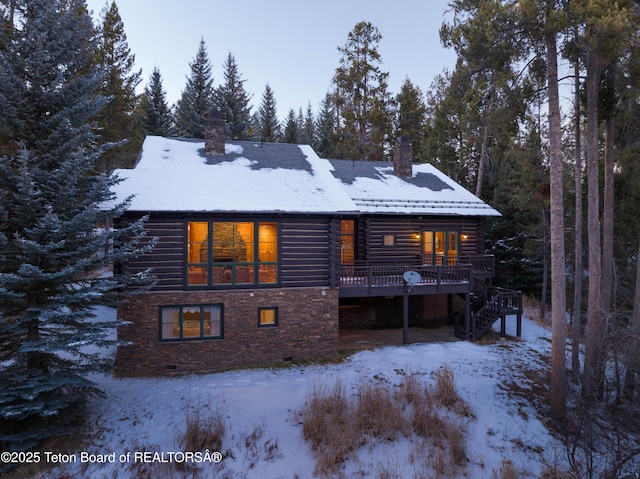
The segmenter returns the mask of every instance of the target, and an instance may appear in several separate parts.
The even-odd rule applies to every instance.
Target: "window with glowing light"
[[[459,239],[460,235],[458,231],[422,231],[422,252],[423,264],[440,265],[455,265],[457,262],[459,247]]]
[[[278,322],[278,307],[262,307],[258,309],[258,327],[273,327],[277,326]]]
[[[198,339],[219,339],[223,338],[223,304],[209,304],[211,305],[175,306],[166,306],[160,307],[160,340],[164,341],[175,340]]]
[[[354,264],[355,256],[355,220],[341,220],[341,263],[346,265],[350,264]]]
[[[230,222],[215,221],[211,222],[189,222],[187,228],[187,286],[224,286],[274,284],[278,282],[278,225],[274,222]]]

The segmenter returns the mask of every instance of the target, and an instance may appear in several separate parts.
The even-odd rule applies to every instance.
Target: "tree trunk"
[[[577,60],[574,67],[575,83],[575,96],[574,100],[575,106],[575,193],[575,205],[574,270],[574,294],[572,328],[572,371],[575,378],[579,378],[580,374],[580,363],[579,354],[581,330],[581,318],[583,271],[582,239],[583,231],[582,214],[583,216],[582,191],[582,164],[581,129],[580,87],[579,66]]]
[[[639,354],[636,347],[632,347],[631,345],[635,346],[640,339],[640,250],[637,256],[636,280],[634,301],[630,329],[630,333],[631,339],[628,343],[625,353],[626,370],[625,381],[623,392],[623,397],[627,399],[632,399],[635,389],[635,378],[637,365],[640,363]]]
[[[601,68],[593,46],[587,49],[587,60],[586,64],[587,76],[586,82],[587,100],[587,175],[588,197],[587,225],[589,261],[588,301],[587,324],[585,334],[585,352],[583,393],[588,400],[595,401],[602,390],[604,378],[604,349],[603,345],[605,330],[605,324],[602,307],[601,288],[602,284],[600,223],[599,210],[600,197],[599,192],[598,105],[599,87]]]
[[[606,79],[609,101],[607,102],[605,115],[606,129],[604,159],[604,193],[603,216],[602,251],[602,304],[605,323],[609,323],[612,304],[613,272],[613,239],[614,217],[614,146],[615,124],[615,104],[612,93],[615,88],[616,65],[613,61],[606,69]]]
[[[551,282],[552,330],[552,352],[550,402],[551,412],[556,418],[561,420],[566,417],[566,355],[565,351],[566,329],[566,282],[565,267],[563,169],[561,134],[560,105],[559,101],[556,34],[549,32],[546,37],[547,63],[547,75],[549,102],[549,145],[550,167],[550,222]]]
[[[546,316],[548,294],[549,260],[549,243],[548,239],[549,231],[549,224],[548,217],[549,213],[545,208],[542,211],[543,239],[542,246],[542,265],[543,269],[541,291],[539,314],[539,319],[544,324]]]
[[[477,181],[476,186],[475,195],[480,198],[482,193],[482,188],[484,179],[484,175],[487,161],[488,149],[488,126],[485,126],[484,130],[480,156],[477,174]]]

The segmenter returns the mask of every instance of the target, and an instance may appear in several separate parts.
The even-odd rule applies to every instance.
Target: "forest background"
[[[358,22],[337,47],[341,55],[332,77],[331,88],[319,106],[303,105],[280,118],[275,94],[267,83],[256,105],[251,104],[256,92],[246,92],[241,71],[232,51],[225,56],[221,81],[214,85],[207,45],[201,41],[191,63],[186,83],[176,104],[168,106],[160,70],[152,71],[141,96],[136,91],[142,81],[115,2],[108,3],[91,31],[92,48],[76,74],[85,76],[89,70],[103,72],[92,93],[101,99],[89,116],[93,144],[105,145],[103,154],[95,156],[94,171],[107,176],[115,169],[133,167],[144,135],[169,135],[202,139],[205,117],[214,108],[225,118],[228,139],[311,144],[321,157],[387,161],[397,137],[407,137],[414,147],[415,162],[430,162],[501,212],[503,216],[488,223],[488,252],[495,254],[499,284],[540,299],[542,317],[551,299],[553,339],[550,409],[555,418],[566,419],[571,378],[579,385],[578,402],[586,408],[594,404],[636,404],[640,360],[637,346],[640,334],[639,239],[640,171],[638,157],[640,134],[639,2],[629,0],[551,1],[491,1],[451,0],[451,18],[440,27],[441,42],[457,53],[456,67],[439,75],[430,86],[414,85],[408,77],[398,92],[391,92],[379,47],[384,35],[370,22]],[[8,75],[21,59],[14,45],[29,40],[19,26],[45,13],[31,13],[21,0],[0,1],[2,75]],[[28,146],[29,137],[16,138],[17,125],[28,124],[28,108],[10,107],[1,126],[3,155],[19,158],[14,145]],[[64,15],[65,4],[74,6],[75,17],[88,14],[83,2],[69,0],[48,14]],[[559,77],[558,62],[571,66],[569,75]],[[4,287],[13,265],[3,266]],[[560,84],[569,94],[560,99]],[[570,372],[565,370],[570,350]],[[18,84],[14,77],[6,85]]]

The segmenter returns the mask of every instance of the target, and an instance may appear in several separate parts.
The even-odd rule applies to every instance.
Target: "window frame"
[[[340,221],[340,261],[342,265],[353,265],[357,259],[357,221],[352,218],[342,218]],[[349,231],[345,228],[350,225]]]
[[[454,228],[441,228],[437,229],[423,228],[420,234],[420,251],[423,262],[426,257],[430,256],[431,264],[455,264],[460,257],[461,249],[461,233],[460,229]],[[430,254],[425,251],[426,242],[425,237],[426,233],[431,235],[431,243],[433,250]],[[455,234],[455,249],[451,248],[451,236]],[[438,246],[438,234],[442,234],[442,244]],[[439,246],[442,249],[443,253],[438,253]],[[449,254],[451,251],[455,251],[455,256]],[[441,263],[438,263],[438,258],[441,258]]]
[[[206,303],[204,304],[185,304],[159,305],[158,310],[159,334],[159,342],[165,342],[187,341],[198,340],[215,340],[224,339],[224,303]],[[184,309],[200,308],[200,314],[199,325],[200,327],[200,336],[184,336]],[[175,337],[163,337],[163,327],[166,325],[163,322],[163,310],[178,309],[178,326],[179,336]],[[217,308],[219,312],[219,335],[204,335],[205,324],[204,315],[205,308]]]
[[[394,233],[387,233],[382,235],[382,244],[383,248],[391,248],[396,247],[396,234]],[[391,240],[388,243],[387,240]]]
[[[258,307],[258,328],[274,328],[278,326],[278,322],[279,316],[278,307]],[[274,311],[274,323],[262,323],[262,311]]]
[[[243,218],[221,219],[199,219],[195,218],[185,221],[185,270],[184,279],[186,289],[231,289],[276,287],[280,285],[281,262],[281,233],[280,222],[272,219],[247,219]],[[252,223],[252,245],[250,254],[254,259],[250,261],[220,261],[220,257],[215,259],[214,244],[215,226],[217,224],[235,224]],[[190,224],[207,223],[206,251],[207,249],[207,261],[189,262],[191,240],[189,236]],[[275,250],[269,250],[269,253],[275,255],[275,261],[261,261],[261,254],[265,253],[260,247],[270,244],[260,240],[261,225],[272,225],[275,229]],[[190,283],[190,274],[194,270],[200,270],[205,278],[202,283]],[[239,282],[241,268],[246,268],[245,274],[253,277],[253,281]],[[215,282],[221,271],[213,268],[221,268],[228,280],[223,282]],[[261,276],[270,278],[274,277],[275,281],[261,281]]]

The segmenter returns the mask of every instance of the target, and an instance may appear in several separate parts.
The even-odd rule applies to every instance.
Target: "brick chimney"
[[[225,154],[225,124],[219,111],[215,110],[211,110],[208,114],[205,126],[205,151],[206,155],[220,155]]]
[[[394,174],[401,178],[412,178],[413,149],[412,145],[407,138],[401,136],[393,149],[393,160]]]

